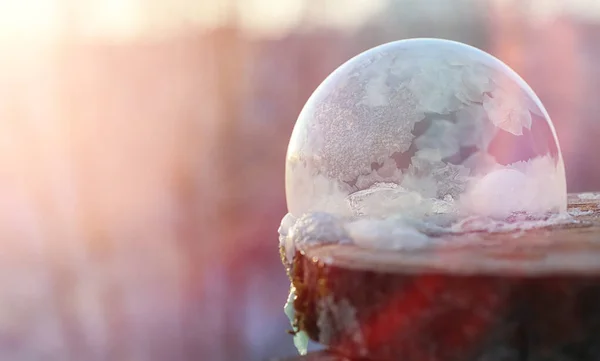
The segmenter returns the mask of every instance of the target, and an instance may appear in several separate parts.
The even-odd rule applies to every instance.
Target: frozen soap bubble
[[[304,107],[293,130],[286,161],[286,193],[289,212],[296,217],[313,212],[326,212],[342,217],[388,217],[402,215],[418,219],[446,214],[504,219],[514,214],[544,215],[566,211],[566,186],[563,162],[554,127],[542,103],[525,81],[504,63],[487,53],[462,43],[437,39],[411,39],[381,45],[356,56],[335,70],[314,92]]]

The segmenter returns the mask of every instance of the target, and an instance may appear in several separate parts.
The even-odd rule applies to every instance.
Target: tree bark
[[[325,245],[297,251],[290,273],[298,295],[295,305],[297,326],[312,339],[326,346],[334,353],[358,360],[448,361],[521,360],[541,360],[586,361],[600,359],[600,202],[570,196],[571,213],[577,208],[579,223],[534,230],[518,234],[479,234],[474,245],[458,247],[446,246],[417,251],[393,253],[361,249],[351,245]],[[336,359],[326,353],[296,360],[330,361]],[[464,236],[453,236],[455,241]]]

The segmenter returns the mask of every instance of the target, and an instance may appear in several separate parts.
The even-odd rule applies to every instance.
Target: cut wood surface
[[[527,231],[520,231],[500,233],[487,233],[481,232],[443,237],[445,241],[434,247],[412,251],[391,252],[387,250],[375,250],[346,245],[328,245],[304,250],[305,257],[324,264],[365,271],[412,273],[435,272],[473,274],[537,274],[574,272],[593,273],[600,272],[600,259],[597,252],[600,251],[600,199],[580,199],[575,195],[570,195],[569,209],[573,214],[578,223],[564,223]]]

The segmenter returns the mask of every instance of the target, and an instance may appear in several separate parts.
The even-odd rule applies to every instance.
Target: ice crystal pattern
[[[288,149],[286,165],[286,189],[289,212],[297,217],[310,212],[328,212],[343,216],[381,216],[410,212],[423,216],[443,210],[503,218],[514,212],[540,213],[562,211],[566,206],[566,191],[563,163],[555,131],[546,110],[531,88],[513,70],[491,55],[465,44],[439,39],[412,39],[385,44],[369,50],[353,58],[334,71],[316,90],[305,105],[296,123]],[[451,206],[439,207],[440,201]]]

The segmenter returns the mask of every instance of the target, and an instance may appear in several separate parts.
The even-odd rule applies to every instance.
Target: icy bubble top
[[[289,212],[296,217],[311,212],[326,212],[345,217],[381,217],[400,215],[421,218],[445,214],[503,219],[515,213],[542,214],[566,211],[566,185],[562,157],[553,125],[539,98],[515,72],[495,57],[465,44],[440,39],[411,39],[386,44],[367,51],[348,61],[326,78],[309,99],[297,120],[288,149],[286,164],[286,192]]]

